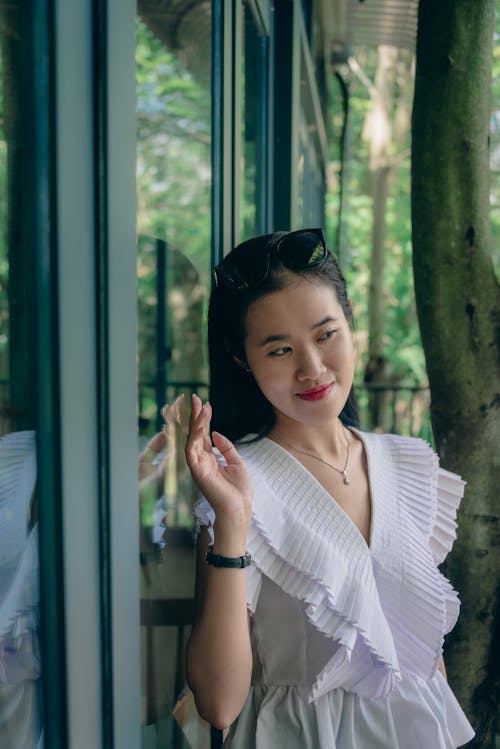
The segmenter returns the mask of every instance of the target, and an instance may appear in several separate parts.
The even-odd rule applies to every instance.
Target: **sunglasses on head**
[[[255,237],[244,242],[231,251],[214,270],[216,287],[224,287],[231,290],[240,291],[252,289],[264,281],[269,276],[271,265],[271,255],[279,258],[283,265],[290,270],[303,270],[317,265],[322,262],[328,253],[324,232],[320,227],[310,229],[302,229],[286,233],[274,243],[269,244],[272,234]],[[262,251],[263,242],[266,246],[266,252]]]

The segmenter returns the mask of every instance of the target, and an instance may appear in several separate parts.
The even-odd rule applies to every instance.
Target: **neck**
[[[334,458],[345,456],[348,433],[339,418],[327,424],[311,425],[295,422],[285,422],[278,419],[269,437],[277,441],[281,439],[293,446],[317,455]]]

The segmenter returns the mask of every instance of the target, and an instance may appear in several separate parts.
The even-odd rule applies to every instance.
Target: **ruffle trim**
[[[38,534],[36,525],[27,540],[25,548],[18,567],[8,589],[0,601],[0,641],[9,636],[18,645],[25,634],[38,628],[39,620],[39,575],[38,552]]]
[[[456,538],[457,520],[457,512],[464,493],[465,483],[461,477],[440,467],[437,473],[437,502],[435,520],[430,537],[430,545],[436,564],[441,564],[451,549]]]
[[[7,434],[0,438],[0,566],[4,567],[19,556],[26,542],[28,509],[36,481],[36,448],[34,431],[21,431]]]
[[[399,526],[405,578],[411,594],[404,597],[404,605],[392,606],[388,603],[385,608],[396,636],[397,648],[403,670],[430,677],[434,674],[443,648],[444,636],[456,623],[459,612],[459,601],[457,593],[436,566],[448,553],[456,536],[456,512],[463,493],[464,482],[457,476],[439,467],[438,457],[427,443],[421,440],[390,435],[389,438],[397,471],[398,501],[400,505]],[[415,648],[415,641],[419,641],[419,648]]]
[[[206,527],[208,531],[210,539],[210,543],[213,544],[214,540],[214,535],[213,528],[215,521],[215,513],[213,509],[206,499],[205,497],[200,497],[194,505],[193,510],[195,518],[195,533],[197,537],[201,531],[201,527]]]
[[[401,470],[401,478],[400,485],[401,493],[415,521],[428,540],[436,564],[441,564],[451,549],[456,538],[457,519],[457,511],[464,492],[465,483],[459,476],[440,467],[438,457],[427,442],[420,439],[388,435],[396,452],[398,465]]]

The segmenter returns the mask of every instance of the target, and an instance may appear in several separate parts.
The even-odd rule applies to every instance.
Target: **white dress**
[[[246,703],[223,746],[241,749],[453,749],[469,741],[475,734],[452,692],[437,668],[445,634],[453,628],[459,614],[458,596],[437,568],[453,545],[456,513],[465,486],[459,477],[439,467],[438,458],[427,443],[416,439],[354,431],[363,440],[367,456],[372,509],[369,547],[354,523],[303,465],[281,447],[268,439],[237,447],[252,476],[255,492],[248,548],[253,560],[247,571],[247,603],[250,611],[254,665],[251,690]],[[194,507],[199,525],[213,525],[214,513],[204,498]]]
[[[0,437],[0,746],[4,749],[42,749],[43,739],[40,675],[41,667],[38,636],[39,616],[39,581],[38,530],[36,524],[30,531],[28,527],[29,506],[33,495],[37,475],[35,435],[34,431],[20,431]]]

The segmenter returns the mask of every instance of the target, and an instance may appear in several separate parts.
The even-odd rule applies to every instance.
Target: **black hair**
[[[213,289],[210,299],[208,313],[208,340],[210,375],[209,399],[213,409],[212,428],[234,441],[252,433],[259,439],[269,434],[275,424],[275,414],[272,406],[262,393],[251,374],[234,361],[236,356],[243,364],[246,360],[245,349],[245,321],[247,312],[251,304],[264,295],[278,291],[288,286],[293,278],[303,278],[332,287],[348,322],[352,322],[352,310],[348,297],[345,279],[334,256],[329,251],[320,264],[299,270],[290,270],[284,266],[277,254],[272,251],[276,244],[287,232],[280,231],[252,239],[252,252],[269,254],[269,275],[254,288],[242,290],[229,289],[222,283]],[[340,415],[341,421],[347,426],[360,426],[354,388],[353,386]]]

